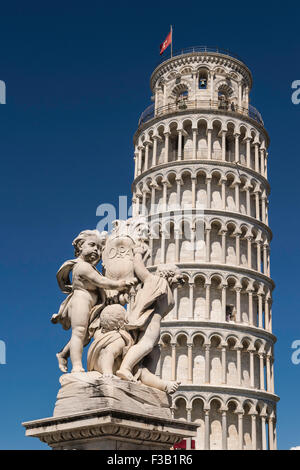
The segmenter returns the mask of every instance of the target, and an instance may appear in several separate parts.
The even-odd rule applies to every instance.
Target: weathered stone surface
[[[171,420],[171,410],[170,412],[171,401],[167,393],[139,383],[130,382],[114,377],[107,377],[103,378],[100,373],[93,371],[94,372],[65,374],[60,377],[60,381],[61,387],[58,393],[54,411],[54,417],[64,416],[85,411],[109,408],[131,412],[142,413],[149,416],[157,416]]]

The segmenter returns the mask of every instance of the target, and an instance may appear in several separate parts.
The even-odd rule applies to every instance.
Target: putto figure
[[[185,283],[178,266],[169,264],[165,265],[159,265],[155,273],[152,275],[144,265],[143,256],[146,248],[144,244],[141,244],[134,249],[134,267],[135,275],[139,278],[142,283],[142,287],[137,293],[133,307],[126,315],[126,329],[133,332],[135,339],[135,344],[128,350],[116,375],[123,379],[133,381],[137,379],[133,372],[135,367],[147,356],[153,351],[159,340],[160,334],[161,321],[174,307],[173,289]]]
[[[106,232],[99,233],[97,230],[84,230],[75,238],[72,244],[74,246],[76,259],[68,260],[62,265],[57,274],[57,281],[63,293],[69,294],[67,298],[62,302],[58,313],[53,315],[51,319],[53,323],[61,323],[64,329],[72,328],[72,334],[69,342],[57,356],[60,368],[63,372],[67,372],[67,363],[69,355],[72,363],[72,372],[85,372],[82,363],[82,356],[83,346],[87,344],[90,339],[88,331],[88,327],[92,320],[93,311],[93,307],[104,305],[105,301],[105,289],[114,289],[118,291],[125,291],[136,283],[134,279],[128,280],[121,279],[117,280],[108,279],[99,272],[95,267],[100,260],[102,251],[106,238]],[[70,280],[70,272],[72,272],[72,284]]]

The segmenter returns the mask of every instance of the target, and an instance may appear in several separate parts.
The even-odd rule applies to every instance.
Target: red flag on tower
[[[164,54],[163,53],[170,44],[171,44],[171,56],[172,54],[172,25],[170,31],[165,40],[161,45],[160,43],[160,55]]]

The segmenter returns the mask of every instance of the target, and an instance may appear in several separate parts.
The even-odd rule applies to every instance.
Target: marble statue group
[[[125,381],[140,383],[171,394],[177,390],[180,382],[163,380],[155,374],[160,353],[158,345],[160,334],[161,321],[174,307],[173,289],[183,284],[183,277],[178,267],[170,264],[159,265],[154,272],[150,272],[145,265],[149,254],[148,242],[149,238],[149,230],[145,220],[132,218],[126,221],[116,220],[111,234],[94,230],[84,230],[74,240],[75,259],[66,261],[60,268],[57,274],[58,284],[63,293],[68,295],[61,305],[57,314],[53,315],[51,321],[62,325],[64,329],[72,329],[70,340],[57,355],[60,370],[65,373],[68,371],[68,358],[72,365],[71,373],[85,373],[82,363],[83,348],[91,342],[87,355],[87,370],[100,372],[103,380],[113,378]],[[95,267],[101,260],[102,273]]]

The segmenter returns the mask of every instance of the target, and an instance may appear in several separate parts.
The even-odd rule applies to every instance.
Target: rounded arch
[[[175,99],[175,100],[179,98],[182,93],[187,92],[188,94],[188,96],[191,92],[191,86],[189,82],[185,80],[181,80],[180,83],[174,86],[170,93],[170,98]]]
[[[229,397],[226,401],[226,407],[229,408],[230,408],[230,405],[233,404],[235,408],[234,412],[235,411],[242,411],[242,407],[241,403],[237,398],[233,397]]]
[[[217,395],[215,395],[211,396],[208,400],[207,405],[208,403],[209,408],[211,408],[212,402],[216,402],[218,403],[220,408],[222,408],[224,406],[224,402],[222,398],[223,397],[221,397]]]

